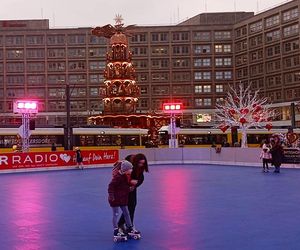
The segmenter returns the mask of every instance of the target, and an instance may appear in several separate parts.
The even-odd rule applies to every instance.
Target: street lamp
[[[22,152],[28,152],[29,146],[29,142],[30,132],[29,134],[30,128],[30,118],[31,114],[37,114],[38,112],[38,106],[36,101],[26,100],[16,100],[13,105],[13,109],[14,113],[21,114],[22,116],[22,124],[21,129],[19,133],[22,139]]]
[[[165,113],[170,114],[170,135],[169,144],[169,148],[176,148],[178,147],[178,143],[176,137],[176,123],[175,114],[182,113],[183,104],[181,103],[164,103],[163,106],[163,110]]]
[[[295,104],[293,101],[290,105],[291,120],[291,127],[294,128],[296,127],[295,111]]]
[[[72,137],[72,133],[70,123],[70,86],[68,82],[66,84],[65,94],[66,96],[66,125],[64,129],[65,145],[64,149],[66,150],[70,150],[72,149],[72,145],[71,141]]]

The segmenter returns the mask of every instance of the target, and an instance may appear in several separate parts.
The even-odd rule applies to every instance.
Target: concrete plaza
[[[300,197],[300,169],[283,169],[281,174],[262,173],[260,168],[216,165],[160,165],[150,167],[150,173],[145,175],[145,182],[139,189],[135,225],[142,233],[142,239],[138,241],[131,240],[123,243],[114,243],[112,239],[111,210],[107,202],[107,186],[111,177],[111,168],[106,168],[28,173],[0,174],[0,229],[0,250],[22,249],[26,250],[37,249],[50,250],[73,249],[95,250],[124,249],[159,250],[244,249],[256,249],[273,250],[300,249]]]

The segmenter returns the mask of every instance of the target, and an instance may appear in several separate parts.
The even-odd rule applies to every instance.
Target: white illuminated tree
[[[241,147],[247,147],[247,129],[251,127],[261,127],[264,125],[269,131],[272,127],[273,124],[269,123],[275,115],[275,111],[269,107],[267,98],[260,98],[258,94],[259,90],[252,92],[250,88],[252,84],[249,84],[245,89],[242,83],[239,83],[236,89],[235,87],[229,86],[229,90],[226,97],[222,103],[216,104],[216,120],[220,123],[219,127],[224,133],[228,128],[235,127],[240,127],[242,134]]]

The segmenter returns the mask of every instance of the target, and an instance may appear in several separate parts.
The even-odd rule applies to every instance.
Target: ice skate
[[[127,232],[128,238],[135,239],[135,240],[139,240],[141,238],[141,234],[140,231],[136,230],[136,229],[132,227],[128,229]]]
[[[127,241],[127,235],[122,232],[117,228],[115,229],[114,230],[114,234],[113,241],[116,242],[120,242]]]
[[[119,227],[119,231],[125,233],[125,235],[127,230],[125,224],[124,224],[120,226]]]

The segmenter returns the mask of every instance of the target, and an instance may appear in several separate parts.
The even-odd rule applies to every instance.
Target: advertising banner
[[[298,148],[284,148],[284,156],[283,163],[300,163],[300,149]]]
[[[76,159],[74,151],[59,151],[57,152],[43,152],[21,153],[6,153],[0,154],[0,170],[7,169],[37,168],[50,167],[57,167],[76,166]],[[119,154],[118,150],[93,150],[89,151],[81,151],[83,158],[83,165],[89,165],[108,164],[116,162],[119,158]]]

